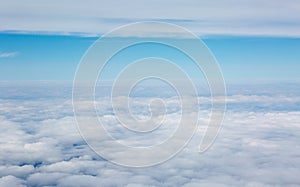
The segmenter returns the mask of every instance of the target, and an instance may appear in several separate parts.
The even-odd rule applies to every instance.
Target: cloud
[[[226,0],[220,0],[212,2],[203,0],[197,1],[193,0],[183,1],[177,0],[173,1],[169,0],[163,2],[156,0],[151,2],[143,0],[141,1],[135,0],[128,3],[119,0],[111,1],[101,1],[91,0],[82,2],[80,1],[60,1],[56,0],[49,2],[42,2],[35,0],[31,0],[26,3],[21,3],[16,0],[12,0],[1,4],[0,11],[1,31],[68,34],[91,35],[100,35],[122,25],[138,21],[165,21],[183,26],[195,33],[199,35],[243,35],[276,36],[299,37],[300,29],[300,16],[298,13],[300,10],[299,2],[292,0],[283,1],[279,0],[275,0],[271,2],[267,0],[248,0],[244,1]]]
[[[98,156],[88,147],[79,134],[74,119],[70,97],[48,97],[51,91],[47,90],[46,97],[16,98],[1,97],[0,108],[0,150],[0,186],[152,186],[287,186],[295,186],[299,185],[300,161],[299,157],[300,151],[299,139],[300,125],[299,96],[290,93],[278,95],[244,94],[234,94],[228,98],[229,104],[233,104],[227,111],[222,129],[213,147],[203,154],[198,154],[198,146],[206,126],[207,119],[210,112],[209,107],[203,107],[199,115],[200,123],[199,130],[186,148],[172,159],[158,166],[136,169],[118,166],[107,161]],[[167,110],[168,125],[154,136],[128,136],[128,134],[117,129],[114,116],[110,111],[108,98],[100,97],[98,103],[102,112],[100,116],[104,118],[111,129],[121,139],[128,143],[152,143],[166,137],[171,132],[167,129],[175,124],[180,114],[177,110]],[[152,98],[145,98],[139,97],[134,104],[134,114],[139,117],[148,116],[148,112],[141,112]],[[166,102],[170,108],[176,107],[176,97],[166,97]],[[23,88],[14,94],[28,92],[33,88]],[[200,101],[209,102],[209,98],[200,97]],[[1,95],[10,94],[10,91],[4,91]],[[282,106],[276,110],[270,106]],[[64,89],[53,89],[60,91],[64,93]],[[153,153],[154,156],[159,153]]]
[[[0,52],[0,58],[7,58],[14,57],[19,54],[18,53],[18,52]]]
[[[7,175],[9,176],[1,177],[0,180],[0,186],[5,187],[9,187],[13,186],[18,187],[25,187],[26,185],[25,186],[26,182],[24,180],[17,178],[11,175]]]

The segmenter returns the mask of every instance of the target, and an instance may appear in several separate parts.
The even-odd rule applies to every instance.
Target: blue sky
[[[226,81],[234,83],[255,83],[259,82],[263,83],[270,82],[296,82],[300,80],[300,76],[299,72],[300,66],[300,38],[288,37],[227,36],[216,36],[212,37],[206,37],[202,40],[210,49],[215,56],[221,67]],[[74,74],[81,58],[90,45],[98,39],[98,37],[68,36],[56,35],[0,33],[0,80],[73,80]],[[157,49],[152,46],[152,51],[160,52],[162,54],[168,54],[169,57],[177,57],[178,54],[165,48]],[[136,54],[144,54],[146,50],[137,48]],[[125,61],[131,58],[127,55],[121,57]],[[115,37],[115,41],[121,40],[125,38]]]
[[[93,0],[81,1],[61,0],[45,1],[30,0],[25,2],[13,0],[1,3],[0,12],[0,80],[72,80],[77,66],[81,58],[90,45],[100,36],[121,25],[142,21],[161,21],[179,25],[186,28],[203,39],[217,59],[223,71],[226,82],[239,82],[243,83],[254,82],[299,82],[299,71],[300,28],[300,7],[298,2],[294,0],[275,0],[271,2],[267,0],[248,0],[244,1],[220,0],[216,2],[203,0],[196,1],[192,0],[183,1],[179,0],[154,1],[134,0],[129,3],[120,0],[110,1],[99,1]]]

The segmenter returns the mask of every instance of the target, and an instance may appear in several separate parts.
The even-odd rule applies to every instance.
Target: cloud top
[[[25,98],[1,97],[0,108],[0,119],[1,123],[0,130],[0,186],[153,186],[297,186],[299,182],[300,165],[299,124],[300,120],[299,103],[299,95],[283,94],[278,95],[270,90],[269,95],[260,94],[250,95],[248,89],[246,94],[234,94],[228,97],[229,104],[222,129],[215,143],[210,150],[200,155],[197,148],[205,129],[210,111],[208,107],[202,106],[199,116],[199,129],[189,145],[179,154],[172,159],[160,165],[154,167],[135,169],[114,165],[95,154],[85,143],[77,130],[72,110],[71,98],[51,97]],[[170,97],[166,98],[171,110],[168,110],[166,130],[163,128],[153,136],[133,136],[118,129],[113,114],[110,109],[108,98],[100,97],[98,101],[100,108],[99,117],[104,119],[111,133],[121,141],[134,144],[152,143],[166,137],[170,132],[167,127],[172,128],[180,115],[176,107],[176,97]],[[140,105],[144,101],[152,98],[139,98],[133,114],[142,117],[147,114]],[[15,90],[19,95],[33,88],[23,88],[19,90]],[[209,98],[199,97],[200,103],[209,103]],[[49,95],[49,90],[44,94]],[[8,96],[12,93],[7,91]]]

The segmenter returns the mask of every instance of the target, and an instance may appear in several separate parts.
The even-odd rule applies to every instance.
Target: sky
[[[211,37],[205,38],[202,40],[208,47],[214,55],[222,69],[225,80],[231,83],[243,83],[292,82],[296,82],[300,80],[299,68],[300,54],[300,38],[280,37],[234,36]],[[0,36],[1,41],[0,46],[1,51],[0,60],[0,80],[73,80],[77,67],[82,57],[89,46],[99,38],[97,37],[69,36],[24,34],[8,33],[1,33]],[[169,54],[169,58],[176,57],[176,53],[162,47],[161,53]],[[146,49],[138,48],[136,54],[141,54]],[[130,56],[123,55],[122,57],[124,61]],[[122,38],[115,38],[115,41],[122,40]]]
[[[106,1],[90,0],[85,1],[61,0],[44,1],[34,0],[23,1],[12,0],[0,2],[0,13],[0,187],[51,186],[88,186],[124,186],[129,187],[152,186],[216,187],[237,186],[255,187],[276,186],[299,186],[300,182],[300,85],[300,3],[296,0],[242,0],[220,0],[216,1],[196,0],[181,1],[177,0],[154,1],[138,0],[127,1],[115,0]],[[203,74],[187,56],[168,46],[150,43],[132,46],[113,56],[100,76],[105,80],[113,80],[126,65],[139,58],[156,55],[170,60],[185,71],[198,87],[198,95],[185,95],[178,91],[191,91],[164,82],[158,85],[153,85],[146,81],[140,81],[130,89],[130,96],[124,97],[122,88],[128,89],[127,85],[117,85],[117,94],[112,96],[113,87],[109,81],[95,88],[93,98],[79,97],[89,93],[84,86],[77,90],[71,86],[78,66],[90,47],[100,38],[114,29],[126,24],[145,21],[155,21],[171,23],[185,28],[203,41],[220,66],[226,85],[226,110],[220,115],[223,119],[218,134],[211,147],[203,153],[199,153],[199,146],[212,120],[214,106],[221,106],[223,95],[212,95]],[[81,132],[91,129],[89,136],[100,135],[96,142],[106,143],[98,129],[87,128],[91,119],[101,121],[106,131],[115,141],[133,147],[156,146],[174,136],[174,142],[182,142],[181,137],[175,136],[179,126],[183,127],[180,132],[190,132],[189,125],[195,122],[191,117],[196,117],[197,121],[195,134],[182,150],[168,160],[154,166],[137,168],[124,166],[97,154]],[[142,38],[149,39],[163,38],[168,41],[179,40],[186,44],[194,40],[181,34],[178,30],[158,29],[154,27],[143,28],[141,34],[132,27],[124,32],[116,32],[107,41],[111,46],[103,50],[111,51],[114,45],[131,39]],[[122,119],[131,122],[135,128],[143,121],[153,118],[164,119],[154,131],[139,133],[123,126]],[[103,147],[113,152],[112,157],[139,162],[142,158],[155,159],[169,150],[134,155],[134,159],[112,146]],[[176,73],[172,73],[173,69],[146,66],[136,73],[165,72],[176,81]],[[88,119],[83,121],[80,132],[78,119]],[[75,108],[77,102],[81,104],[80,113]],[[119,115],[122,111],[129,112],[124,116]],[[165,112],[156,114],[156,108]],[[166,148],[177,147],[176,143]],[[159,101],[161,105],[155,105],[154,101]],[[184,123],[180,123],[182,119],[187,119]],[[183,86],[189,86],[187,81]]]
[[[134,1],[128,4],[121,1],[60,1],[42,2],[33,0],[26,2],[10,1],[2,2],[0,9],[0,40],[0,80],[72,80],[81,58],[92,43],[104,34],[117,27],[137,21],[163,21],[184,27],[201,38],[215,56],[222,69],[226,81],[234,83],[261,82],[299,82],[299,68],[300,30],[299,3],[293,0],[283,1],[276,0],[271,3],[265,0],[245,1],[221,0],[217,2],[197,1],[166,1],[162,2]],[[151,37],[152,30],[143,37]],[[130,32],[120,38],[128,38]],[[164,31],[159,31],[163,36]],[[116,37],[116,41],[121,39]]]

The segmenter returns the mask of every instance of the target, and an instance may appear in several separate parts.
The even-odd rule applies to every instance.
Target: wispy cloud
[[[18,56],[18,52],[0,52],[0,58],[8,58],[15,57],[17,54]]]

